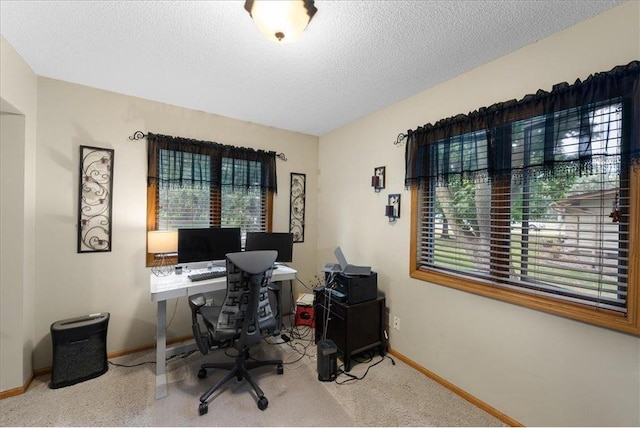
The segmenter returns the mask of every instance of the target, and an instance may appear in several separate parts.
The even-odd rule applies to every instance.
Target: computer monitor
[[[278,250],[277,262],[292,262],[293,238],[293,234],[289,233],[279,233],[257,232],[247,232],[245,248],[246,251],[255,250]]]
[[[195,228],[191,229],[178,229],[178,256],[177,260],[178,264],[215,261],[220,260],[225,260],[226,254],[241,251],[241,235],[240,228]]]

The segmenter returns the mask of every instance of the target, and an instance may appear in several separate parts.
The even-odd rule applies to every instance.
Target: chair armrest
[[[195,341],[199,349],[202,354],[207,354],[209,350],[210,346],[207,333],[202,333],[198,319],[198,315],[203,316],[200,309],[206,305],[206,299],[204,294],[200,293],[189,296],[189,304],[192,314],[192,329]]]
[[[189,305],[192,310],[193,311],[198,309],[206,304],[206,299],[204,295],[205,294],[199,293],[189,296]]]
[[[278,282],[272,282],[267,285],[268,290],[273,291],[281,291],[281,284]]]
[[[201,332],[199,324],[197,323],[192,324],[192,328],[195,341],[199,350],[203,355],[208,353],[210,347],[208,338],[208,334],[204,334]]]

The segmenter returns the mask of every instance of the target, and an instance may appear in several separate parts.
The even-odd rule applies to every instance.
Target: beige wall
[[[2,243],[0,258],[0,391],[22,386],[31,371],[31,354],[34,368],[51,366],[50,324],[58,319],[100,311],[111,311],[108,342],[109,353],[154,342],[155,306],[150,302],[148,290],[149,270],[144,267],[146,190],[145,141],[131,142],[127,137],[138,130],[216,141],[229,144],[286,152],[288,162],[278,161],[279,195],[276,200],[275,231],[287,230],[289,172],[307,173],[307,218],[305,242],[294,246],[294,264],[307,283],[324,262],[333,260],[332,249],[340,244],[353,264],[371,264],[379,275],[379,287],[386,295],[389,312],[401,318],[401,331],[390,330],[391,347],[525,425],[640,425],[640,339],[531,310],[410,279],[408,275],[410,198],[403,186],[404,146],[392,145],[399,133],[429,122],[550,87],[554,82],[572,81],[640,57],[640,3],[633,1],[344,127],[320,139],[245,122],[43,78],[38,79],[2,38],[0,96],[3,108],[22,113],[24,124],[13,122],[10,138],[0,140],[3,161],[0,188]],[[94,145],[115,149],[114,179],[113,246],[112,253],[76,254],[77,169],[79,145]],[[169,303],[169,314],[178,309],[168,332],[170,338],[190,334],[187,303],[182,299]],[[392,225],[383,214],[388,193],[402,193],[402,217]],[[375,166],[387,166],[387,188],[377,195],[368,185]],[[8,190],[7,171],[11,171],[11,183],[25,189],[22,197]],[[20,164],[5,171],[6,153],[17,158]],[[20,139],[23,125],[24,148],[6,140]],[[5,234],[7,223],[12,226],[10,243]]]
[[[34,267],[35,158],[37,77],[4,38],[0,37],[0,237],[0,332],[0,391],[22,387],[32,373],[32,361],[34,314],[33,304],[34,286]]]
[[[333,258],[331,251],[339,244],[352,264],[372,264],[379,275],[379,287],[385,294],[390,315],[400,317],[400,331],[389,329],[391,347],[493,407],[528,426],[561,425],[640,425],[640,342],[638,338],[409,278],[410,193],[404,189],[404,145],[393,145],[398,134],[424,124],[510,99],[518,99],[541,88],[549,91],[554,83],[575,80],[640,58],[640,3],[632,1],[389,107],[320,138],[318,267]],[[391,225],[383,213],[389,193],[402,193],[401,218]],[[376,166],[386,166],[387,186],[380,194],[370,188],[370,178]]]
[[[45,78],[39,78],[38,107],[37,207],[36,226],[37,246],[36,295],[34,301],[36,310],[34,368],[51,366],[50,324],[56,320],[98,312],[111,312],[107,351],[112,352],[153,343],[155,339],[156,306],[150,301],[149,288],[150,269],[145,268],[146,216],[146,140],[130,141],[128,137],[138,130],[286,153],[287,161],[277,161],[278,185],[279,192],[275,198],[274,231],[288,231],[289,207],[289,181],[291,172],[306,173],[308,178],[305,243],[294,244],[294,260],[292,265],[299,270],[301,280],[312,278],[315,266],[316,228],[316,178],[318,138],[100,90]],[[76,254],[76,230],[79,145],[99,146],[114,149],[112,233],[112,252]],[[191,334],[190,319],[187,301],[182,298],[169,302],[168,309],[170,315],[176,311],[167,333],[169,339]]]

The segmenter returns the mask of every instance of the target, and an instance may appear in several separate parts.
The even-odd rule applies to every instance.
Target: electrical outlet
[[[400,321],[399,317],[395,316],[393,318],[393,327],[394,329],[399,331],[400,329]]]

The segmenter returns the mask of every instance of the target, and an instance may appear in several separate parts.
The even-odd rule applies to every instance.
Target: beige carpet
[[[155,364],[144,364],[133,367],[110,366],[108,372],[101,376],[72,386],[53,390],[48,387],[49,376],[41,376],[35,379],[25,394],[0,400],[0,426],[505,426],[501,422],[403,363],[377,356],[354,365],[350,373],[361,378],[369,366],[378,361],[383,361],[369,369],[364,379],[343,383],[317,381],[315,346],[308,340],[297,340],[287,345],[264,345],[254,356],[258,358],[282,357],[286,364],[284,375],[276,375],[274,368],[263,368],[256,372],[255,378],[269,399],[269,407],[264,411],[259,410],[251,388],[244,382],[230,381],[210,403],[208,415],[198,416],[199,397],[223,371],[214,371],[203,381],[196,376],[200,363],[212,360],[212,355],[202,356],[197,352],[185,358],[172,359],[168,364],[169,396],[160,400],[154,400]],[[153,361],[155,353],[147,351],[114,359],[115,363],[130,365]],[[336,381],[343,382],[349,378],[342,374]],[[218,351],[213,358],[228,358]]]
[[[105,375],[74,385],[57,389],[49,389],[49,375],[37,378],[25,394],[0,401],[0,425],[5,426],[351,426],[353,421],[317,379],[317,375],[302,362],[287,364],[283,375],[276,375],[275,368],[262,368],[254,372],[254,377],[269,399],[269,407],[264,412],[258,409],[253,391],[246,382],[229,381],[210,403],[208,415],[198,415],[199,396],[225,371],[215,370],[205,379],[198,379],[196,374],[202,362],[228,358],[219,350],[213,355],[202,356],[197,352],[184,359],[176,359],[168,362],[169,396],[159,400],[154,400],[155,365],[149,364],[128,368],[111,365]],[[149,351],[111,360],[117,363],[130,365],[153,360],[155,354]],[[281,353],[286,356],[286,352],[275,352],[274,347],[264,346],[265,352],[251,354],[257,358],[270,358],[267,354]]]
[[[353,425],[353,420],[326,390],[317,379],[317,374],[301,361],[297,363],[285,365],[284,375],[277,375],[274,367],[266,367],[252,371],[254,378],[263,390],[269,401],[268,407],[264,412],[258,409],[254,392],[248,383],[231,380],[210,401],[208,413],[202,416],[198,415],[199,396],[226,372],[214,370],[205,380],[197,379],[197,372],[202,362],[229,358],[218,352],[217,358],[194,356],[189,366],[172,371],[172,378],[177,379],[169,384],[170,405],[163,405],[163,400],[154,401],[150,425],[157,426],[347,426]],[[297,354],[288,354],[281,349],[275,352],[271,346],[262,348],[270,352],[257,352],[251,354],[257,359],[277,358],[278,354],[286,356],[283,361],[297,359]]]
[[[364,379],[340,384],[334,382],[324,384],[328,391],[340,401],[341,406],[353,418],[355,426],[508,426],[499,420],[397,359],[393,365],[387,357],[382,362],[369,370]],[[380,360],[380,356],[376,356],[368,363],[361,363],[354,366],[349,374],[362,377],[370,365]],[[345,374],[338,377],[337,382],[343,382],[349,379]]]

